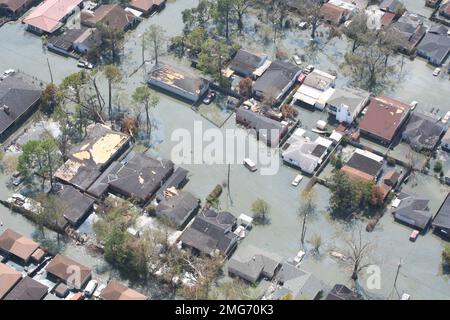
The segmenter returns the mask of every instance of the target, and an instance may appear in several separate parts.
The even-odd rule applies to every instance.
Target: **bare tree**
[[[374,247],[369,243],[363,241],[362,236],[362,232],[360,228],[358,235],[352,234],[352,237],[346,241],[348,249],[346,252],[347,262],[352,269],[351,279],[357,281],[359,273],[371,264],[368,262],[370,254]]]

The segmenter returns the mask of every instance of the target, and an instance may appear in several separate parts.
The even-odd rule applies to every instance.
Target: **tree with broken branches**
[[[150,116],[150,108],[154,108],[158,105],[159,101],[159,97],[154,94],[147,86],[142,86],[136,88],[132,96],[132,100],[136,105],[144,108],[146,124],[146,131],[147,139],[151,139],[151,134],[152,126]],[[141,112],[139,110],[136,117],[139,124],[140,121],[140,116]]]

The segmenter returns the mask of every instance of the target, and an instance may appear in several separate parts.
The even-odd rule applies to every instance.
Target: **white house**
[[[294,95],[293,98],[292,105],[296,104],[296,105],[300,106],[309,107],[313,107],[322,110],[324,109],[327,101],[334,91],[334,87],[336,76],[334,76],[325,72],[315,69],[314,71],[307,75],[305,79]]]
[[[328,113],[335,115],[338,122],[345,122],[349,124],[353,122],[358,115],[368,103],[370,97],[370,93],[366,91],[360,89],[345,87],[336,89],[327,101],[326,105]]]

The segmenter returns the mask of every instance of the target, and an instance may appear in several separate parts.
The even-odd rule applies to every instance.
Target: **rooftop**
[[[4,300],[41,300],[47,295],[49,288],[35,280],[27,276],[26,276],[5,296]]]
[[[187,192],[177,191],[176,192],[170,191],[166,191],[166,196],[158,205],[156,209],[156,214],[159,216],[163,216],[171,220],[175,225],[179,229],[185,226],[189,219],[195,211],[199,206],[200,201],[191,194]]]
[[[241,48],[236,54],[232,60],[230,66],[232,70],[241,72],[246,74],[247,76],[252,74],[255,70],[259,68],[263,62],[267,59],[266,55],[252,53]]]
[[[445,129],[445,125],[436,117],[431,115],[420,113],[414,112],[410,118],[406,127],[402,134],[403,139],[407,141],[413,148],[420,151],[424,149],[428,150],[432,150],[437,144],[441,136]]]
[[[62,213],[65,219],[74,226],[78,226],[82,222],[93,206],[95,201],[91,198],[83,194],[73,187],[66,185],[59,195],[65,206]]]
[[[58,254],[49,263],[46,268],[47,272],[61,280],[67,284],[73,285],[75,288],[80,289],[91,276],[91,270],[87,267],[65,256]],[[73,272],[76,267],[77,273],[79,270],[79,279],[75,280],[73,277]]]
[[[0,300],[17,284],[22,277],[21,273],[6,265],[2,263],[0,263]]]
[[[399,195],[400,203],[396,209],[393,213],[396,219],[406,224],[418,229],[422,230],[426,228],[431,220],[431,214],[428,209],[428,206],[430,201],[427,199],[420,198],[414,195],[408,194],[403,192]]]
[[[450,231],[450,191],[449,193],[439,209],[434,219],[432,224],[434,228],[439,228],[446,229]]]
[[[377,96],[379,97],[372,98],[369,104],[367,111],[359,125],[361,130],[387,142],[391,142],[394,138],[398,130],[406,119],[410,111],[411,106],[397,100],[383,96]]]
[[[117,4],[102,4],[93,11],[82,11],[81,16],[82,23],[88,26],[92,27],[99,23],[106,25],[109,27],[114,28],[120,30],[125,30],[129,25],[135,21],[135,17],[133,14],[126,11],[120,6]]]
[[[100,297],[104,300],[147,300],[148,298],[144,295],[134,290],[129,288],[122,284],[114,280],[109,282],[105,288],[101,291]]]
[[[39,244],[28,238],[10,229],[6,229],[0,236],[0,249],[1,249],[19,258],[25,262],[27,262],[35,251],[39,248]]]
[[[343,104],[349,107],[349,111],[352,112],[356,110],[362,102],[367,100],[370,96],[370,93],[364,90],[356,88],[345,87],[343,88],[337,88],[333,93],[329,99],[328,98],[327,104],[338,107]]]

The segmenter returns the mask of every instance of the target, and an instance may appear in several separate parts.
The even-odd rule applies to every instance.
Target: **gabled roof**
[[[399,128],[403,123],[410,111],[411,106],[397,100],[384,96],[377,96],[379,97],[372,98],[367,111],[359,125],[360,129],[381,139],[390,142],[395,136]]]
[[[3,5],[13,12],[13,13],[21,9],[25,6],[29,4],[29,1],[27,0],[0,0],[0,5]]]
[[[37,87],[29,83],[16,74],[8,77],[0,82],[0,135],[4,132],[32,106],[41,98],[41,90]]]
[[[33,253],[39,248],[39,244],[28,238],[16,232],[11,229],[6,229],[0,236],[0,249],[1,249],[21,259],[26,262],[27,262]]]
[[[109,282],[105,288],[101,292],[100,297],[104,300],[147,300],[148,298],[144,295],[134,290],[129,288],[122,284],[114,280]]]
[[[41,300],[47,295],[49,288],[46,286],[33,279],[27,276],[21,280],[8,294],[3,300]]]
[[[414,113],[411,117],[405,129],[402,134],[403,138],[414,148],[420,150],[425,149],[430,150],[434,148],[439,141],[441,134],[445,131],[445,126],[438,118],[431,115],[420,113]]]
[[[295,300],[312,300],[316,298],[323,289],[323,284],[310,273],[296,267],[290,263],[284,262],[276,277],[277,282],[281,287],[276,290],[272,295],[272,299],[280,299],[288,294],[292,295]]]
[[[262,55],[253,53],[240,48],[232,60],[230,66],[231,70],[238,70],[247,74],[252,74],[263,62],[267,57],[266,55]]]
[[[325,20],[337,25],[341,22],[344,16],[347,12],[347,10],[339,6],[335,5],[331,3],[324,3],[320,9],[320,17]]]
[[[380,9],[391,13],[397,13],[398,9],[400,9],[402,5],[402,2],[399,0],[383,0],[381,4],[379,5]]]
[[[173,172],[174,168],[174,164],[173,161],[161,159],[162,160],[155,159],[140,153],[133,153],[124,161],[115,163],[113,168],[108,175],[108,184],[113,190],[125,196],[132,197],[141,202],[145,202],[149,200],[149,198],[155,194],[162,185]]]
[[[155,6],[158,6],[162,4],[165,0],[131,0],[130,2],[130,6],[135,8],[141,11],[146,12],[152,9],[154,5]]]
[[[213,255],[217,249],[222,254],[227,255],[239,237],[232,232],[232,228],[236,222],[236,218],[229,212],[221,212],[219,213],[213,210],[208,210],[197,215],[191,225],[186,228],[180,238],[183,244],[194,248],[208,255]]]
[[[64,204],[63,212],[62,213],[65,219],[74,226],[78,226],[82,221],[91,209],[95,201],[91,198],[86,196],[73,187],[68,185],[65,185],[63,190],[61,191],[59,195]]]
[[[87,267],[65,256],[58,254],[49,263],[46,268],[47,273],[49,273],[63,281],[64,283],[69,284],[68,282],[76,288],[79,289],[91,276],[91,270]],[[73,273],[75,269],[80,274],[80,279],[73,279]],[[76,281],[73,283],[72,281]]]
[[[186,224],[188,219],[192,214],[199,206],[199,199],[195,198],[191,193],[179,191],[178,193],[167,197],[161,201],[158,205],[156,209],[156,214],[159,216],[163,216],[169,218],[178,228],[182,227]]]
[[[351,112],[355,111],[362,102],[367,100],[370,96],[370,93],[361,89],[345,87],[343,88],[337,88],[333,93],[329,99],[328,98],[327,104],[337,107],[343,104],[349,107],[349,111]]]
[[[22,277],[21,273],[6,265],[2,263],[0,263],[0,300],[17,284]]]
[[[450,51],[450,36],[447,35],[447,31],[448,29],[443,26],[437,25],[439,26],[434,25],[428,32],[424,37],[417,47],[418,53],[424,55],[428,58],[433,60],[433,63],[437,64],[441,64],[444,62]]]
[[[346,286],[341,284],[336,284],[329,293],[326,298],[326,300],[364,300],[362,296],[358,293],[350,289]]]
[[[253,90],[260,94],[264,96],[269,95],[277,99],[285,87],[294,80],[300,71],[298,67],[291,63],[277,60],[272,62],[268,69],[264,72],[262,76],[255,81],[253,88]]]
[[[135,20],[135,16],[131,13],[126,11],[120,6],[117,4],[104,4],[95,9],[93,13],[85,11],[83,11],[81,15],[82,23],[89,26],[95,26],[98,22],[106,25],[109,27],[120,30],[125,30],[127,26]]]
[[[429,223],[431,219],[431,214],[428,209],[429,200],[405,193],[402,193],[399,197],[400,203],[396,209],[393,213],[396,219],[401,221],[413,227],[418,228],[422,230],[426,228]]]
[[[57,29],[61,24],[62,19],[66,16],[78,5],[83,1],[81,0],[46,0],[40,4],[24,19],[24,23],[33,26],[46,32],[50,33]]]
[[[367,151],[363,151],[358,148],[353,154],[346,164],[348,166],[355,169],[368,174],[373,177],[377,175],[383,166],[382,158],[374,154]]]
[[[439,209],[434,219],[432,224],[434,228],[441,228],[450,230],[450,193],[449,193]]]
[[[239,248],[237,252],[233,254],[228,264],[228,272],[236,275],[248,281],[253,282],[257,281],[261,276],[268,277],[270,280],[275,274],[275,272],[282,261],[282,258],[275,254],[269,253],[249,244],[248,246]]]

